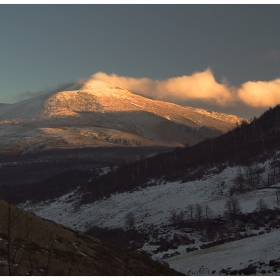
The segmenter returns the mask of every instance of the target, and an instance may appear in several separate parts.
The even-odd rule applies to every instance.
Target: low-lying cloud
[[[223,106],[230,104],[234,101],[235,97],[234,91],[225,84],[221,84],[216,81],[211,70],[209,68],[203,72],[195,73],[190,76],[186,76],[176,77],[165,80],[154,80],[147,78],[137,78],[118,76],[114,74],[108,75],[106,73],[100,72],[93,75],[91,78],[118,85],[131,91],[145,96],[167,101],[176,102],[184,102],[188,100],[199,100],[207,103],[216,104]]]
[[[199,107],[207,109],[221,111],[241,115],[248,118],[253,116],[260,115],[263,111],[280,103],[280,78],[269,81],[249,81],[244,83],[238,88],[228,85],[225,80],[221,83],[217,83],[211,69],[207,69],[202,72],[197,72],[189,76],[185,75],[183,76],[170,78],[165,80],[154,80],[147,78],[137,78],[121,76],[114,74],[108,74],[101,72],[97,72],[89,79],[80,79],[73,83],[61,84],[53,88],[37,92],[24,92],[16,96],[17,101],[43,94],[58,91],[69,90],[70,88],[77,89],[90,79],[99,80],[119,86],[146,97],[194,107]]]
[[[238,88],[238,97],[245,103],[250,106],[255,107],[271,107],[276,105],[280,103],[280,79],[276,79],[276,80],[265,82],[267,81],[258,81],[252,82],[250,81],[243,84],[239,90]]]
[[[226,107],[231,107],[235,105],[242,104],[255,108],[266,107],[271,107],[280,103],[280,78],[270,81],[247,81],[238,88],[230,86],[225,82],[219,84],[215,79],[212,70],[208,69],[204,71],[195,73],[190,76],[185,76],[170,78],[166,80],[154,80],[147,78],[136,78],[120,76],[113,74],[109,75],[103,72],[99,72],[93,75],[91,78],[118,85],[131,91],[148,97],[177,103],[181,104],[190,101],[198,101],[203,103]]]
[[[82,78],[75,81],[76,82],[65,83],[61,83],[51,88],[46,88],[43,90],[32,92],[28,91],[20,93],[14,96],[15,101],[19,101],[34,97],[49,93],[57,92],[66,90],[72,87],[73,88],[81,86],[87,79]]]

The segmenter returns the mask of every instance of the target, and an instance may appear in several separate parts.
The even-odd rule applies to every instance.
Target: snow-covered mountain
[[[192,145],[207,137],[214,137],[229,130],[238,122],[243,120],[235,116],[201,109],[185,107],[170,103],[146,98],[135,94],[121,87],[90,79],[81,84],[71,84],[60,89],[13,104],[0,106],[1,148],[11,149],[16,147],[20,151],[33,152],[39,149],[110,146],[182,146],[186,144]]]

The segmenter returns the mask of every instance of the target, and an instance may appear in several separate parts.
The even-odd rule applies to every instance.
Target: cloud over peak
[[[243,84],[239,90],[238,88],[238,97],[245,103],[250,106],[255,107],[269,107],[274,106],[280,103],[280,78],[270,81],[256,81],[252,82],[250,81]]]
[[[73,87],[77,89],[89,80],[98,80],[122,87],[140,95],[159,100],[195,107],[199,107],[213,110],[220,110],[225,112],[230,111],[231,113],[238,112],[243,115],[254,114],[253,112],[260,114],[265,108],[272,107],[280,103],[280,77],[274,80],[268,81],[248,81],[244,83],[238,88],[229,85],[225,79],[220,83],[217,82],[211,69],[207,69],[201,72],[196,72],[189,76],[185,75],[177,77],[173,77],[165,80],[153,80],[149,78],[136,78],[123,76],[119,76],[115,74],[107,74],[103,72],[94,73],[90,79],[80,79],[73,83],[65,84],[61,84],[52,89],[48,89],[34,93],[30,92],[26,92],[18,95],[16,100],[20,100],[43,94],[47,92],[52,92],[66,90]]]
[[[224,80],[222,83],[218,83],[215,79],[213,73],[209,68],[202,72],[196,72],[189,76],[183,76],[170,78],[165,80],[154,80],[147,78],[136,78],[121,76],[114,74],[108,74],[101,72],[95,73],[92,77],[93,79],[116,84],[133,92],[149,97],[157,99],[181,104],[190,101],[197,101],[206,104],[210,104],[225,107],[233,106],[242,103],[248,106],[257,108],[274,106],[280,103],[280,78],[269,81],[249,81],[244,83],[238,88],[230,86]]]
[[[120,76],[113,74],[109,75],[100,71],[91,77],[96,80],[100,80],[114,84],[116,84],[133,92],[141,94],[145,96],[167,101],[176,102],[184,102],[190,100],[198,100],[206,103],[217,104],[221,106],[224,106],[233,102],[234,98],[234,94],[231,89],[224,84],[220,84],[216,81],[212,72],[209,68],[204,71],[195,73],[190,76],[185,76],[175,77],[164,80],[154,80],[147,78],[136,78]]]

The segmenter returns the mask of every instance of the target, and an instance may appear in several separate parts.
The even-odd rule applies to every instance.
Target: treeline
[[[144,226],[138,226],[137,220],[135,220],[132,229],[129,225],[128,220],[128,214],[126,218],[125,228],[115,228],[99,227],[95,225],[89,227],[86,233],[107,242],[113,243],[119,246],[132,249],[144,254],[150,254],[140,249],[146,244],[159,246],[152,252],[155,254],[162,252],[167,252],[171,249],[176,250],[180,245],[186,245],[186,252],[207,248],[242,239],[267,233],[272,230],[280,227],[280,222],[277,218],[280,213],[280,208],[269,209],[267,204],[263,199],[259,199],[253,212],[246,213],[242,212],[238,199],[234,197],[230,197],[225,201],[223,214],[216,216],[208,205],[194,204],[186,205],[185,209],[173,209],[169,214],[169,218],[165,220],[164,230],[165,234],[152,224]],[[178,254],[178,251],[174,251],[172,254],[168,253],[164,254],[163,258]],[[198,246],[196,240],[201,244]],[[128,213],[133,216],[135,213]]]
[[[94,169],[91,171],[75,170],[71,170],[63,172],[57,175],[42,181],[38,183],[33,184],[10,186],[12,185],[6,184],[2,185],[0,189],[0,197],[5,201],[10,201],[14,204],[18,204],[27,201],[27,200],[35,202],[50,200],[54,199],[75,190],[80,186],[84,184],[91,179],[93,180],[99,176],[96,170]]]
[[[268,158],[272,157],[276,150],[279,150],[280,136],[280,123],[279,119],[280,113],[280,106],[268,109],[260,118],[254,118],[251,123],[243,122],[239,124],[231,131],[216,138],[204,140],[193,147],[177,148],[173,151],[161,154],[122,166],[116,170],[98,178],[84,185],[81,190],[84,194],[81,203],[88,203],[109,195],[116,192],[127,191],[131,191],[136,187],[145,187],[151,185],[152,179],[155,183],[160,180],[169,181],[180,181],[185,182],[201,178],[209,168],[216,167],[216,172],[219,173],[227,166],[243,165],[244,166],[250,165],[256,161],[263,162]]]
[[[57,188],[64,189],[64,194],[68,185],[72,185],[70,181],[73,177],[73,187],[81,186],[79,190],[82,196],[81,204],[92,202],[117,192],[133,191],[135,188],[142,187],[142,188],[166,181],[177,181],[186,182],[202,178],[210,168],[216,167],[214,172],[218,173],[228,166],[233,166],[237,165],[248,166],[257,161],[262,162],[274,155],[276,150],[279,150],[280,136],[280,105],[268,110],[259,118],[254,118],[251,123],[243,122],[239,124],[231,131],[216,138],[211,139],[207,139],[191,147],[177,148],[172,151],[163,153],[150,157],[141,159],[121,166],[116,170],[110,172],[102,176],[93,176],[88,172],[72,171],[67,175],[56,176],[42,182],[25,186],[20,186],[21,190],[28,189],[22,197],[19,195],[16,203],[24,201],[26,199],[46,199],[53,198],[62,193]],[[259,175],[251,175],[255,178],[250,182],[255,183]],[[268,178],[271,181],[275,176]],[[126,149],[121,150],[127,153]]]

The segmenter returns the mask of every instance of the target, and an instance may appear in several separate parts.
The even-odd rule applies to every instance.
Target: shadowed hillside
[[[150,185],[159,180],[170,181],[180,181],[184,182],[191,181],[197,178],[201,178],[206,171],[210,168],[215,167],[217,172],[221,172],[227,165],[231,166],[240,165],[249,165],[257,159],[262,161],[274,154],[275,150],[279,149],[280,131],[280,105],[268,110],[261,117],[253,119],[251,123],[243,122],[234,129],[220,136],[213,139],[207,139],[191,147],[177,148],[173,151],[160,154],[128,164],[122,166],[117,169],[102,176],[98,176],[94,178],[90,175],[80,180],[81,182],[79,191],[82,195],[81,203],[89,203],[114,193],[119,192],[130,191],[141,186],[142,188]],[[13,203],[20,203],[30,199],[34,201],[40,201],[42,198],[38,191],[42,184],[38,183],[27,186],[18,185],[15,189],[13,196]],[[44,187],[47,191],[44,199],[54,198],[56,196],[56,184],[49,182],[43,183]],[[68,180],[61,178],[60,185]],[[4,197],[2,189],[0,196]],[[77,174],[73,172],[73,177]]]
[[[68,229],[53,222],[40,218],[32,213],[21,210],[3,201],[0,201],[0,275],[104,275],[180,275],[180,273],[168,268],[168,266],[155,262],[133,252],[123,249],[73,230]]]

